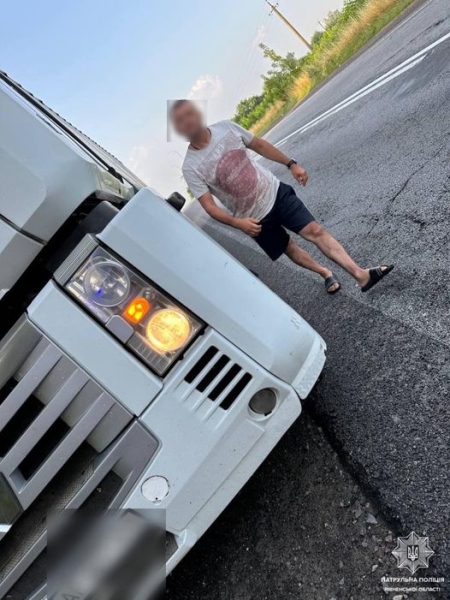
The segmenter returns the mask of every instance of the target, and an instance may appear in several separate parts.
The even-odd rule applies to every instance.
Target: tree
[[[325,19],[324,20],[325,25],[325,29],[329,29],[336,25],[338,22],[341,14],[341,10],[335,10],[333,11],[329,11]]]
[[[244,127],[250,127],[253,123],[252,118],[252,114],[258,107],[262,103],[263,99],[263,94],[259,95],[255,95],[249,98],[240,101],[236,108],[236,113],[233,120]]]
[[[266,75],[262,75],[263,83],[263,89],[262,94],[253,96],[240,102],[236,109],[236,113],[233,119],[242,126],[249,129],[265,115],[268,109],[278,102],[289,100],[292,86],[304,68],[306,57],[298,58],[292,52],[284,56],[278,55],[275,51],[263,44],[259,45],[263,51],[264,57],[271,61],[271,67]]]
[[[285,56],[281,56],[264,44],[260,44],[260,47],[263,51],[264,57],[271,60],[271,68],[266,75],[263,76],[264,84],[264,96],[274,102],[278,100],[287,100],[289,96],[289,90],[295,80],[300,74],[305,61],[305,58],[297,58],[294,53],[290,52]]]
[[[316,30],[313,35],[311,39],[311,44],[313,47],[319,43],[324,34],[324,32],[320,30]]]

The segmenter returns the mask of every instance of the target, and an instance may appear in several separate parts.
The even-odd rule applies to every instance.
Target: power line
[[[272,4],[269,0],[265,0],[275,14],[277,14],[280,18],[294,33],[308,48],[310,50],[312,50],[312,46],[306,39],[293,25],[279,10],[277,5]]]
[[[255,34],[250,41],[248,50],[246,53],[246,59],[243,64],[239,74],[236,78],[236,82],[233,89],[233,96],[237,100],[242,98],[243,91],[246,86],[248,79],[252,73],[258,57],[261,52],[258,43],[255,42],[259,31],[266,28],[269,20],[269,16],[263,8],[256,30]]]

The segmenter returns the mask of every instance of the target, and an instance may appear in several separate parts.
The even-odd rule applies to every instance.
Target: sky
[[[262,84],[261,76],[270,66],[257,45],[262,41],[281,55],[293,50],[299,57],[307,51],[300,41],[271,10],[264,0],[52,0],[0,0],[0,69],[6,72],[48,105],[120,159],[149,185],[165,196],[176,190],[185,192],[180,169],[187,144],[167,139],[167,101],[181,97],[203,100],[209,122],[232,117],[239,100],[260,92]],[[343,0],[279,0],[279,8],[306,38],[310,38],[328,12],[342,6]]]

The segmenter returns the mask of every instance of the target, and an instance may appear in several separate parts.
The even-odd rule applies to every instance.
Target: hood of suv
[[[206,234],[183,215],[178,213],[163,200],[148,189],[142,189],[110,223],[99,237],[102,242],[138,269],[154,282],[269,371],[287,382],[292,383],[319,336],[309,324],[256,277]]]

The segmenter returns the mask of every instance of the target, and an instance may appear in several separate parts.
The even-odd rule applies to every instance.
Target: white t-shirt
[[[259,220],[266,216],[273,207],[279,186],[279,181],[273,174],[251,158],[247,147],[253,139],[254,135],[232,121],[221,121],[209,127],[211,134],[210,142],[205,148],[198,150],[189,148],[184,161],[182,171],[189,188],[197,199],[209,191],[213,195],[218,198],[233,215],[240,218],[251,217]]]

